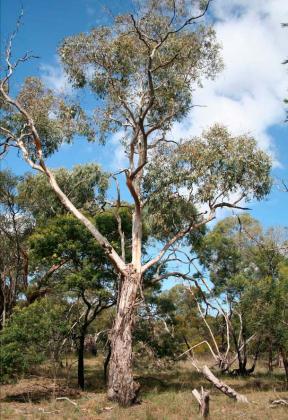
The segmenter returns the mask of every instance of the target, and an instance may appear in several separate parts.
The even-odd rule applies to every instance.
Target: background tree
[[[203,324],[198,312],[198,310],[194,300],[185,286],[181,285],[177,285],[168,290],[156,293],[146,297],[146,311],[137,318],[134,337],[138,347],[143,342],[144,350],[148,348],[148,355],[153,355],[156,360],[160,359],[176,360],[178,355],[187,349],[198,343],[203,335]]]
[[[249,316],[248,323],[261,335],[261,345],[260,349],[263,355],[267,354],[268,358],[268,367],[269,371],[273,371],[273,360],[276,355],[276,360],[282,359],[287,381],[288,380],[287,371],[288,364],[287,361],[288,337],[287,321],[288,317],[287,312],[287,292],[288,288],[287,265],[287,256],[283,262],[279,262],[276,275],[272,276],[265,276],[256,282],[249,285],[243,298],[243,304],[244,308],[249,308]]]
[[[84,350],[85,338],[90,325],[102,311],[114,305],[117,298],[117,278],[103,250],[87,232],[84,226],[71,215],[62,207],[49,187],[47,180],[42,176],[27,175],[18,185],[19,195],[19,200],[24,208],[32,214],[36,221],[36,230],[29,239],[30,272],[31,280],[26,294],[29,304],[47,294],[66,296],[70,303],[74,301],[74,306],[72,322],[74,326],[72,331],[78,354],[78,384],[83,390],[84,386]],[[129,236],[131,232],[131,210],[129,206],[116,209],[111,208],[104,211],[105,200],[105,191],[107,187],[107,174],[103,173],[98,166],[89,164],[75,167],[70,171],[59,169],[55,171],[55,176],[63,189],[93,222],[97,226],[104,232],[118,252],[122,252],[118,229],[118,218],[121,218],[123,233],[126,237],[126,247],[123,251],[128,255],[131,253]]]
[[[0,171],[0,230],[1,250],[0,261],[1,283],[0,292],[1,296],[0,303],[0,329],[4,327],[7,320],[11,314],[14,306],[15,306],[20,294],[26,291],[28,284],[29,263],[26,242],[33,229],[33,221],[29,214],[23,211],[18,201],[17,186],[20,179],[8,171]]]
[[[284,324],[276,319],[280,316],[280,310],[274,322],[271,322],[270,312],[276,310],[276,302],[280,295],[285,296],[285,282],[284,277],[280,282],[280,273],[287,258],[286,234],[276,229],[265,232],[260,224],[249,215],[242,214],[236,217],[229,217],[219,222],[215,227],[203,240],[200,253],[200,260],[209,272],[210,279],[213,283],[213,294],[223,301],[229,315],[229,328],[238,360],[238,369],[234,371],[245,376],[253,371],[260,351],[270,350],[270,359],[272,364],[272,351],[274,338],[277,334],[271,330],[275,326],[284,332]],[[255,357],[251,368],[247,368],[249,347],[254,349]],[[260,301],[257,306],[257,293]],[[283,309],[285,314],[285,304]]]
[[[77,348],[78,358],[78,384],[83,390],[85,385],[84,368],[84,356],[85,340],[90,326],[97,318],[102,311],[116,304],[117,296],[117,277],[110,262],[104,254],[102,249],[87,232],[85,228],[72,216],[66,213],[47,220],[45,226],[39,226],[29,240],[31,265],[31,277],[34,269],[34,274],[27,291],[27,295],[30,302],[46,294],[54,294],[65,297],[74,306],[71,319],[73,327],[72,335]],[[101,225],[102,229],[114,244],[115,248],[120,249],[118,233],[118,224],[112,210],[96,214],[93,219],[97,226]],[[126,208],[119,213],[122,220],[123,231],[127,234],[127,240],[131,227],[131,211]]]
[[[69,305],[64,301],[58,300],[54,298],[45,298],[37,301],[27,307],[16,307],[8,322],[7,327],[0,333],[1,353],[0,351],[1,382],[13,378],[18,377],[30,371],[36,366],[45,361],[51,364],[53,377],[55,375],[63,356],[68,349],[65,343],[68,344],[66,340],[71,326],[69,320]]]

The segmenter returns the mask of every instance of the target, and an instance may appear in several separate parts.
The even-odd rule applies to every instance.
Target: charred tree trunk
[[[238,362],[238,369],[234,369],[232,372],[233,375],[246,376],[247,374],[246,367],[247,359],[245,356],[243,349],[241,349],[241,343],[239,343],[236,335],[233,331],[232,334],[232,335],[234,343],[236,350]]]
[[[84,351],[85,339],[85,335],[86,331],[84,330],[82,330],[80,334],[78,346],[78,385],[83,391],[85,387],[85,382],[84,363]]]
[[[240,346],[235,335],[233,333],[233,337],[237,355],[238,363],[238,369],[234,369],[231,373],[232,375],[247,376],[254,372],[260,352],[260,342],[258,343],[254,357],[252,365],[250,368],[247,368],[248,359],[247,350],[247,345],[248,341],[244,335],[243,336],[243,344],[244,345]]]
[[[139,274],[135,271],[131,265],[127,271],[126,276],[122,278],[117,307],[117,311],[112,332],[111,341],[111,356],[109,364],[108,379],[108,399],[116,401],[123,406],[128,406],[136,403],[140,385],[133,380],[132,359],[132,333],[134,321],[134,314],[136,297],[141,278]]]
[[[183,338],[185,342],[186,346],[188,350],[189,355],[192,357],[194,357],[193,352],[191,349],[191,346],[188,341],[185,335],[183,335]]]
[[[247,374],[249,375],[254,372],[260,352],[260,341],[257,346],[257,347],[254,357],[253,363],[251,367],[252,368],[247,369]]]

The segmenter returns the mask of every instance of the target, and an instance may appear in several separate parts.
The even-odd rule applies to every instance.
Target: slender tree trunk
[[[247,353],[247,342],[246,333],[244,331],[244,326],[243,328],[243,335],[242,333],[243,339],[243,358],[242,369],[243,375],[246,375],[247,373],[247,358],[248,360]]]
[[[5,290],[2,294],[1,292],[2,296],[2,299],[1,316],[0,330],[4,328],[5,327],[6,319],[6,307],[5,294]]]
[[[272,344],[273,343],[269,342],[269,346],[268,361],[268,370],[269,372],[273,372],[273,357]]]
[[[79,338],[78,351],[78,385],[83,391],[85,387],[85,383],[84,364],[84,354],[85,334],[85,329],[84,331],[82,330]]]
[[[108,374],[108,368],[111,356],[111,345],[109,339],[108,342],[108,352],[104,362],[104,376],[105,384],[107,384]]]
[[[225,336],[226,334],[225,327],[221,326],[221,343],[220,350],[223,354],[225,352],[226,344],[226,340]]]
[[[130,265],[128,269],[126,276],[122,278],[121,285],[118,298],[117,311],[112,332],[111,341],[111,356],[109,365],[108,380],[108,398],[117,402],[123,406],[129,406],[136,402],[140,385],[133,380],[132,361],[132,333],[134,321],[134,317],[135,303],[138,289],[141,279],[140,275]]]
[[[279,351],[278,350],[277,357],[277,367],[279,368],[283,367],[282,364],[283,366],[281,352]]]
[[[249,375],[254,372],[260,352],[260,341],[257,346],[257,348],[255,353],[253,362],[251,368],[247,369],[247,374]]]
[[[188,341],[185,335],[183,335],[183,338],[185,342],[186,346],[188,350],[189,355],[192,357],[193,357],[193,351],[191,350],[191,346]]]
[[[231,372],[234,374],[242,376],[243,374],[245,377],[246,367],[244,363],[245,363],[245,359],[243,356],[243,352],[241,349],[241,343],[238,343],[237,337],[236,336],[234,332],[232,332],[232,334],[236,350],[237,354],[238,364],[238,369],[235,369]]]
[[[235,334],[233,334],[233,337],[236,350],[237,354],[238,364],[238,369],[234,369],[231,374],[242,376],[246,376],[252,373],[255,369],[260,351],[260,343],[258,344],[257,349],[254,356],[253,362],[251,368],[247,368],[248,359],[247,350],[247,344],[249,340],[246,339],[245,335],[242,336],[243,347],[241,350],[241,342],[239,345],[237,338]]]
[[[4,328],[5,327],[6,319],[6,303],[5,284],[5,274],[4,272],[1,276],[0,292],[1,296],[0,305],[1,315],[0,330]]]

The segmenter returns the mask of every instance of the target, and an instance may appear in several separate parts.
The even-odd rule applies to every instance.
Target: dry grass
[[[211,400],[210,407],[211,419],[231,420],[236,419],[284,420],[288,419],[288,408],[282,407],[270,408],[270,401],[279,397],[288,398],[288,392],[285,388],[284,378],[282,372],[276,371],[271,375],[267,375],[261,365],[256,375],[248,378],[225,378],[226,382],[240,392],[246,394],[251,404],[247,405],[236,403],[213,389],[191,367],[187,362],[180,363],[173,369],[161,370],[143,369],[135,373],[142,385],[142,404],[126,409],[120,408],[106,400],[102,370],[98,360],[87,358],[86,363],[88,392],[79,392],[75,387],[76,381],[75,368],[72,372],[70,389],[66,386],[64,378],[53,380],[42,377],[26,378],[13,385],[8,385],[0,387],[1,410],[0,419],[74,419],[145,420],[173,420],[198,419],[198,407],[191,393],[192,388],[203,386],[211,390]],[[57,397],[66,397],[66,400],[57,400]]]

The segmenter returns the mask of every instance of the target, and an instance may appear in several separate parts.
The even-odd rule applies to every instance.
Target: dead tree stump
[[[192,393],[196,399],[199,405],[199,411],[202,417],[207,418],[209,415],[209,392],[204,390],[202,386],[201,389],[201,395],[197,389],[193,389]]]

